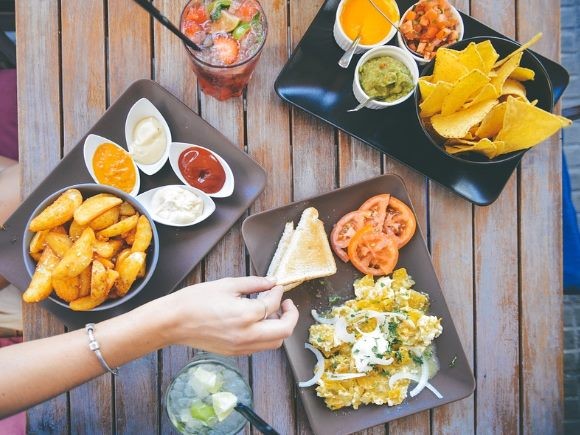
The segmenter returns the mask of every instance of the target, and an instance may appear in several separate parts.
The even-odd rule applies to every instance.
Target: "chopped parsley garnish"
[[[423,353],[423,357],[426,359],[431,359],[433,355],[431,351],[427,350]]]
[[[390,334],[392,335],[396,335],[397,333],[397,328],[398,324],[396,322],[392,321],[388,323],[388,329]]]
[[[396,351],[394,355],[396,360],[399,362],[401,362],[403,358],[401,351]]]
[[[423,358],[412,353],[410,353],[411,358],[416,364],[421,365],[423,364]]]
[[[329,304],[334,304],[341,301],[342,300],[341,296],[335,295],[330,295],[329,297],[328,295],[328,300]]]
[[[449,362],[449,367],[455,367],[457,360],[457,356],[454,356],[450,363]]]

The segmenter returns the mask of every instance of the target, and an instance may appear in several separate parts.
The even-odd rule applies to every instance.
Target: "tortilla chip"
[[[478,70],[483,71],[485,67],[484,62],[481,56],[475,43],[471,42],[466,48],[459,52],[459,61],[470,70]]]
[[[419,105],[420,109],[420,117],[429,117],[435,114],[440,112],[443,103],[445,99],[448,95],[452,88],[452,84],[445,82],[441,81],[436,84],[434,89],[429,96]]]
[[[442,115],[449,115],[459,110],[464,103],[473,95],[475,94],[489,82],[489,78],[484,73],[479,70],[472,70],[455,83],[449,94],[445,99],[442,105],[441,111]]]
[[[535,72],[533,70],[523,67],[519,66],[510,74],[509,78],[514,80],[523,81],[534,80],[535,76]]]
[[[500,67],[507,62],[537,42],[542,36],[542,32],[540,32],[535,35],[527,42],[522,45],[517,49],[499,61],[495,63],[493,68],[495,69]]]
[[[497,135],[495,140],[503,140],[506,144],[506,152],[510,152],[529,148],[543,141],[557,132],[560,128],[568,126],[573,122],[561,116],[552,114],[525,102],[512,97],[508,97],[503,126]]]
[[[503,85],[501,95],[511,95],[523,97],[527,102],[526,91],[525,86],[518,81],[514,80],[508,78]]]
[[[475,96],[472,100],[467,103],[462,107],[467,108],[475,104],[488,100],[497,99],[500,95],[495,88],[491,83],[487,83]]]
[[[476,136],[480,138],[491,138],[498,134],[503,126],[503,121],[507,104],[506,102],[502,102],[494,107],[492,109],[485,117],[482,121],[479,127],[475,133]]]
[[[500,141],[492,141],[486,138],[477,141],[455,140],[449,141],[445,143],[445,150],[451,154],[454,154],[464,152],[476,152],[484,155],[490,159],[494,158],[501,154],[504,149],[504,144]]]
[[[435,89],[436,85],[426,80],[423,77],[418,80],[419,89],[421,94],[421,98],[424,100],[430,96],[434,89]]]
[[[468,69],[458,59],[458,55],[456,51],[444,48],[441,48],[437,50],[433,75],[433,82],[437,83],[440,81],[445,81],[450,83],[454,83],[460,79],[463,76],[468,73]]]
[[[476,44],[477,48],[483,63],[483,67],[482,70],[486,73],[491,72],[495,63],[499,57],[499,55],[494,48],[490,40],[486,40]]]
[[[485,101],[449,115],[436,115],[431,118],[432,126],[439,135],[445,138],[461,138],[465,136],[473,126],[481,122],[493,107],[498,104],[498,100]]]
[[[523,53],[520,52],[513,56],[509,61],[504,64],[498,69],[496,71],[498,76],[491,78],[491,83],[495,86],[497,91],[500,92],[502,91],[503,85],[509,76],[515,69],[519,64],[521,60]]]

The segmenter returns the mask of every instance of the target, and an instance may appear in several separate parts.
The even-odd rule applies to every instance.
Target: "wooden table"
[[[368,430],[371,434],[444,433],[561,433],[563,412],[562,361],[561,148],[557,136],[528,153],[496,202],[488,207],[476,207],[416,173],[342,133],[283,103],[272,90],[275,78],[319,8],[323,0],[262,0],[269,22],[269,38],[246,96],[221,103],[200,93],[181,42],[151,19],[130,0],[29,0],[16,2],[17,28],[20,152],[24,195],[28,194],[75,144],[130,83],[141,78],[154,78],[257,160],[269,174],[266,190],[250,210],[251,214],[386,172],[399,173],[405,180],[428,241],[444,292],[478,382],[475,394],[464,400]],[[170,380],[192,355],[191,348],[170,347],[122,367],[120,377],[103,376],[28,411],[29,433],[169,433],[173,431],[159,401]],[[283,349],[238,359],[253,387],[257,411],[283,433],[310,433],[309,424],[296,397],[294,384]],[[535,50],[557,61],[560,52],[559,11],[551,0],[473,2],[456,0],[456,6],[505,34],[525,41],[540,30],[545,33]],[[191,276],[188,283],[250,273],[238,222]],[[24,306],[25,338],[30,340],[64,332],[63,323],[36,306]],[[185,0],[155,0],[156,5],[177,23]]]

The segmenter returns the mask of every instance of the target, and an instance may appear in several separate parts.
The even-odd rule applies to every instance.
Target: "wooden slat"
[[[72,149],[91,126],[102,114],[106,107],[105,58],[104,33],[104,12],[103,3],[99,1],[92,1],[85,4],[74,2],[61,2],[62,48],[62,58],[63,132],[65,153]],[[111,430],[113,418],[112,414],[111,375],[105,375],[76,388],[70,392],[70,417],[71,431],[75,433],[84,433],[107,432]],[[100,412],[96,414],[91,408],[86,406],[87,402],[99,404]],[[83,28],[84,38],[79,38],[79,28]]]
[[[522,433],[562,433],[563,407],[562,274],[562,249],[561,146],[558,134],[527,153],[522,162],[520,173],[520,268],[521,394]],[[543,31],[543,37],[533,49],[552,59],[558,60],[560,56],[560,15],[557,8],[559,4],[548,0],[533,0],[518,3],[517,27],[519,40],[526,41],[539,31]]]
[[[189,58],[180,40],[156,21],[154,21],[154,79],[197,113],[197,80],[191,68]],[[177,434],[165,411],[162,399],[169,384],[193,356],[193,349],[187,346],[170,346],[160,351],[159,357],[161,364],[161,370],[158,374],[159,392],[159,409],[160,413],[159,428],[159,433],[166,434]],[[181,12],[187,0],[178,1],[172,0],[158,0],[154,2],[157,8],[174,23],[179,23]],[[199,264],[181,286],[192,285],[202,280],[202,268]]]
[[[430,247],[433,260],[455,327],[459,334],[462,345],[472,368],[474,367],[473,300],[473,247],[472,240],[473,222],[472,205],[435,183],[430,183],[430,199],[429,203]],[[434,409],[432,413],[432,433],[437,434],[474,433],[474,394],[464,400]],[[469,0],[456,0],[451,3],[461,11],[469,13]]]
[[[518,359],[519,355],[518,312],[518,249],[517,226],[517,194],[516,175],[513,174],[497,201],[488,207],[476,207],[474,213],[474,249],[476,322],[476,376],[477,384],[476,429],[478,433],[519,433],[519,378]],[[472,3],[472,14],[497,30],[508,36],[515,36],[515,2],[511,0],[501,0],[493,4],[480,2]]]
[[[154,79],[197,113],[198,109],[197,92],[197,79],[191,67],[191,62],[183,44],[178,38],[158,22],[154,21]],[[187,0],[156,0],[155,4],[169,20],[178,25],[183,7],[187,4]]]
[[[290,140],[288,109],[275,94],[273,87],[274,81],[287,58],[287,12],[286,3],[278,0],[261,1],[269,23],[267,39],[261,57],[248,88],[247,97],[247,145],[249,154],[265,169],[268,176],[266,188],[253,207],[252,211],[260,211],[290,202],[292,190]],[[296,426],[294,411],[293,381],[290,369],[283,351],[279,350],[260,353],[252,356],[252,385],[254,392],[255,408],[264,418],[285,433],[293,433]]]
[[[131,0],[108,0],[108,61],[109,93],[110,101],[114,102],[131,83],[142,78],[151,78],[151,23],[149,15]],[[159,420],[157,401],[158,397],[157,374],[157,353],[155,352],[121,367],[119,377],[115,379],[115,429],[120,433],[149,433],[153,427],[157,427]]]
[[[292,167],[293,181],[293,200],[296,201],[325,192],[332,190],[336,184],[336,162],[337,150],[335,144],[335,133],[334,129],[300,110],[292,108],[291,113]],[[289,2],[290,45],[291,51],[294,49],[323,3],[323,0],[317,0],[309,2]],[[301,434],[311,433],[311,428],[301,402],[296,404],[296,431]],[[296,402],[300,402],[299,395],[295,392]],[[327,222],[327,226],[332,224]]]

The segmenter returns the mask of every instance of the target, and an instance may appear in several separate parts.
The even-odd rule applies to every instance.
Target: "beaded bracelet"
[[[89,323],[85,326],[89,339],[89,349],[94,352],[102,367],[114,375],[118,375],[118,368],[113,369],[108,365],[103,356],[100,350],[100,346],[94,335],[95,325],[94,323]]]

